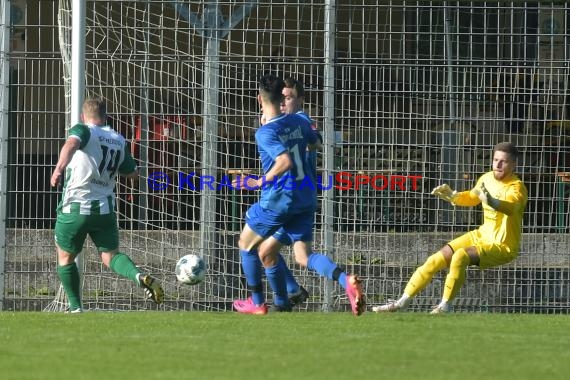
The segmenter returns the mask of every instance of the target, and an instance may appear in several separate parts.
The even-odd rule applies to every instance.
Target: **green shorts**
[[[83,215],[74,213],[72,214],[58,212],[55,227],[55,240],[58,247],[67,252],[75,255],[81,252],[87,235],[89,235],[99,252],[109,252],[118,248],[119,244],[118,227],[115,213],[99,215]]]

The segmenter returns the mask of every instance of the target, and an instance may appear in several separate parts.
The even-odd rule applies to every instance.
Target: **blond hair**
[[[83,104],[82,111],[85,119],[92,120],[98,120],[102,122],[105,122],[107,115],[106,106],[105,102],[101,99],[97,98],[91,98],[85,100]]]

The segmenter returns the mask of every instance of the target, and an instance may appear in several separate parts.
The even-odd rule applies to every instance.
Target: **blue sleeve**
[[[313,134],[314,134],[316,139],[322,144],[323,143],[323,139],[322,136],[318,130],[314,129],[312,129]]]
[[[320,140],[322,143],[322,138],[320,134],[317,130],[312,128],[312,124],[305,124],[303,127],[304,134],[307,142],[309,143],[307,144],[315,144]]]
[[[310,124],[310,128],[313,133],[316,137],[319,142],[320,140],[320,143],[323,143],[323,139],[321,134],[320,133],[317,128],[316,122],[312,119],[309,116],[309,115],[304,112],[301,112],[296,115],[298,115],[305,120]],[[312,144],[316,143],[316,141],[312,142],[308,140],[310,144]]]
[[[287,148],[281,141],[273,130],[269,128],[264,128],[259,130],[256,134],[256,141],[260,149],[262,149],[274,160],[280,155],[285,152],[289,152]]]

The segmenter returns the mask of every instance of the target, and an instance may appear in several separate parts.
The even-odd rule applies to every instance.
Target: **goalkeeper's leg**
[[[454,299],[465,280],[466,270],[467,266],[471,263],[471,258],[465,249],[461,248],[456,251],[452,257],[449,272],[446,278],[442,300],[446,302],[450,302]]]
[[[444,248],[429,257],[422,266],[418,267],[411,277],[407,284],[403,294],[401,298],[394,302],[372,308],[374,312],[392,312],[405,310],[411,302],[412,298],[427,286],[432,279],[435,273],[447,267],[447,262],[446,255],[450,256],[452,252],[450,246],[445,246]]]
[[[447,261],[445,257],[445,248],[428,257],[422,266],[418,267],[408,282],[404,291],[404,294],[411,298],[415,296],[429,284],[435,273],[447,267]]]
[[[442,301],[436,306],[432,312],[432,314],[436,314],[448,312],[450,308],[452,300],[454,299],[465,280],[466,274],[466,268],[471,264],[478,264],[477,248],[473,247],[458,249],[453,255],[451,260],[449,272],[446,278]]]

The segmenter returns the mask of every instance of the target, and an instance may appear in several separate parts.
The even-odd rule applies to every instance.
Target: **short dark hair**
[[[286,88],[294,89],[296,91],[297,97],[305,97],[305,93],[304,89],[303,84],[299,81],[290,77],[289,77],[284,80],[285,85],[285,89]]]
[[[512,160],[516,161],[518,157],[518,150],[514,144],[510,142],[502,142],[497,144],[496,144],[493,150],[493,154],[498,151],[504,152],[507,153]]]
[[[277,104],[282,102],[283,96],[282,91],[285,85],[284,81],[280,78],[273,74],[265,74],[260,78],[259,83],[259,92],[261,96],[272,103]]]

